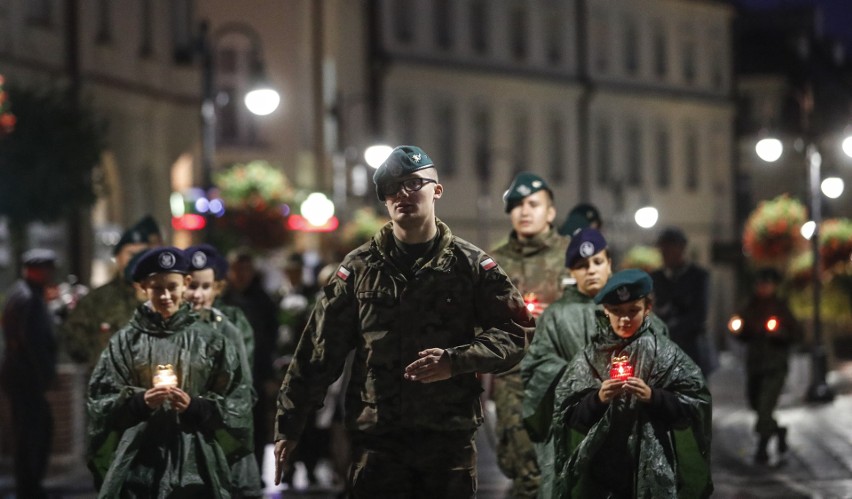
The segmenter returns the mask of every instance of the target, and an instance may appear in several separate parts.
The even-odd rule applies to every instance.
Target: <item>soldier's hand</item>
[[[623,387],[626,382],[621,380],[612,379],[608,379],[602,382],[600,390],[599,388],[598,396],[601,402],[605,403],[609,403],[621,393]]]
[[[280,484],[285,469],[287,465],[287,460],[292,453],[297,443],[296,441],[288,440],[277,440],[275,444],[274,452],[275,460],[274,483],[276,486]]]
[[[191,396],[179,388],[173,387],[170,393],[170,398],[175,409],[179,414],[185,412],[191,403]]]
[[[146,406],[152,410],[155,410],[161,407],[169,397],[169,387],[154,387],[146,391],[143,396]]]
[[[425,383],[429,383],[448,379],[452,376],[452,372],[449,358],[443,349],[435,348],[431,348],[419,352],[420,359],[413,362],[406,367],[404,376],[407,380]]]

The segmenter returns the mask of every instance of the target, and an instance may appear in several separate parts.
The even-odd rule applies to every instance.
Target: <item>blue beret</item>
[[[553,198],[553,193],[544,179],[538,175],[528,172],[521,172],[515,176],[507,191],[504,193],[503,197],[505,212],[508,213],[519,203],[526,197],[539,191],[546,190]]]
[[[434,167],[433,161],[421,148],[414,146],[402,145],[393,149],[386,160],[375,172],[373,176],[373,180],[375,184],[377,196],[380,201],[384,202],[385,198],[382,189],[384,184],[393,179],[398,179],[411,174],[416,171],[427,168]]]
[[[53,250],[40,248],[34,248],[23,253],[21,260],[25,266],[46,266],[55,265],[57,258],[56,254]]]
[[[147,250],[143,250],[135,253],[128,262],[124,270],[124,274],[123,276],[126,282],[130,283],[134,282],[133,276],[133,272],[137,264],[141,258]]]
[[[138,243],[151,244],[153,238],[158,245],[161,240],[160,229],[155,219],[151,215],[146,215],[123,233],[119,240],[113,248],[113,255],[117,255],[122,247],[128,244],[134,244]]]
[[[157,247],[146,251],[140,256],[132,271],[132,277],[135,282],[140,282],[144,279],[154,274],[161,273],[174,273],[187,274],[189,271],[189,263],[182,250],[174,247]]]
[[[228,268],[228,262],[212,245],[206,244],[191,246],[184,250],[184,254],[189,263],[189,270],[192,271],[207,269],[208,268],[213,269],[216,280],[221,280],[225,278]]]
[[[595,206],[587,203],[579,203],[569,213],[564,223],[559,227],[558,232],[562,235],[566,235],[570,236],[582,228],[589,227],[595,223],[599,228],[602,224],[599,212]]]
[[[570,269],[575,263],[581,259],[590,257],[598,253],[607,247],[607,242],[603,235],[597,230],[590,227],[582,229],[573,236],[566,251],[565,266]]]
[[[648,273],[639,269],[626,269],[616,273],[608,280],[606,284],[594,298],[595,304],[611,304],[616,305],[633,301],[646,296],[652,292],[653,288],[653,283],[652,279]]]

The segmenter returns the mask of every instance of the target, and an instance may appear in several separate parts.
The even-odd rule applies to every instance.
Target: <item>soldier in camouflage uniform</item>
[[[556,215],[552,192],[543,178],[531,173],[524,172],[517,175],[504,196],[505,211],[510,215],[513,229],[507,242],[497,247],[492,254],[522,294],[529,310],[536,318],[551,303],[561,297],[564,281],[570,276],[563,263],[568,240],[558,234],[552,224]],[[534,447],[523,425],[521,409],[523,394],[519,365],[494,377],[492,396],[495,402],[497,417],[496,431],[498,436],[497,449],[498,464],[505,475],[513,480],[511,494],[515,498],[530,498],[536,496],[540,478]]]
[[[280,390],[275,428],[276,484],[309,416],[322,402],[327,386],[340,375],[347,354],[353,350],[355,355],[346,398],[346,422],[353,439],[353,464],[349,475],[353,497],[444,498],[475,497],[476,487],[476,452],[473,435],[483,416],[479,398],[481,389],[476,373],[505,371],[521,360],[525,337],[534,325],[516,288],[494,260],[477,247],[453,235],[448,227],[435,217],[435,202],[444,193],[431,160],[419,147],[398,146],[374,175],[378,198],[384,202],[392,220],[369,241],[347,255],[324,291],[301,338]]]
[[[146,216],[124,232],[113,249],[116,270],[115,275],[111,281],[93,290],[81,299],[62,326],[61,337],[65,350],[73,361],[83,364],[87,367],[87,373],[91,372],[101,353],[106,347],[112,334],[128,323],[137,307],[144,301],[137,293],[130,278],[125,275],[128,264],[132,258],[150,247],[162,244],[160,233],[155,220],[150,216]]]

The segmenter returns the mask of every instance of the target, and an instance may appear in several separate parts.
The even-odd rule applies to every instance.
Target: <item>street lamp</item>
[[[268,84],[263,59],[261,36],[250,26],[243,23],[226,23],[210,35],[208,22],[201,22],[198,43],[198,53],[201,59],[202,75],[201,136],[202,142],[201,153],[202,186],[206,192],[212,187],[212,176],[216,142],[216,102],[217,92],[215,87],[216,51],[217,41],[223,36],[232,33],[242,34],[251,44],[249,67],[251,87],[244,97],[244,103],[250,112],[259,116],[265,116],[276,110],[280,102],[280,94]]]

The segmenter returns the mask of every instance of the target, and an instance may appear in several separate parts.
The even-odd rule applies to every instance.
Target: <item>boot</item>
[[[779,426],[776,431],[775,434],[778,440],[777,443],[777,449],[779,454],[783,454],[787,452],[788,448],[786,437],[787,433],[787,428]]]
[[[767,449],[769,441],[769,437],[760,436],[758,445],[757,450],[754,456],[754,460],[756,464],[767,464],[769,459]]]

